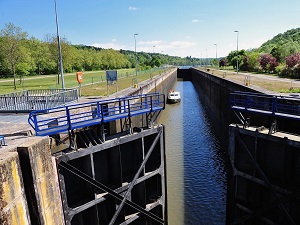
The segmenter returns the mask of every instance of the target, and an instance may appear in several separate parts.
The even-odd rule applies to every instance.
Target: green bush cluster
[[[236,70],[237,60],[239,65],[239,70],[252,72],[265,73],[272,73],[277,74],[282,77],[300,78],[300,28],[287,30],[285,33],[276,35],[274,38],[266,42],[256,49],[243,50],[230,52],[226,58],[222,59],[223,64],[225,61],[227,66],[232,66]]]

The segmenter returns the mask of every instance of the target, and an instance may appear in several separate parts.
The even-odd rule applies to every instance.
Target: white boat
[[[175,92],[174,90],[170,90],[170,92],[168,94],[167,99],[167,103],[177,103],[181,101],[180,92]]]

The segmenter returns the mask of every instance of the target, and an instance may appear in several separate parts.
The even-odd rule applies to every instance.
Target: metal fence
[[[52,89],[48,90],[26,90],[18,92],[0,95],[0,112],[29,112],[33,110],[41,110],[51,108],[58,106],[64,105],[67,103],[73,102],[78,100],[78,89],[68,89],[64,90],[60,89]]]

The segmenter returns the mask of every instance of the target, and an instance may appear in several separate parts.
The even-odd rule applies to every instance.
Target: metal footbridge
[[[147,118],[147,122],[152,122],[158,117],[153,114],[161,112],[165,107],[165,94],[151,93],[141,95],[124,97],[78,104],[74,104],[42,110],[38,110],[32,111],[29,115],[28,122],[35,131],[37,136],[45,136],[58,134],[60,133],[73,131],[76,129],[87,127],[98,124],[102,124],[113,121],[123,119],[127,120],[127,124],[131,125],[131,117],[134,116],[145,114]]]
[[[297,120],[300,120],[300,98],[297,96],[285,96],[271,95],[259,93],[245,92],[239,92],[237,91],[230,94],[230,105],[241,122],[246,126],[248,122],[242,114],[242,112],[247,113],[255,113],[267,115],[273,118],[273,125],[277,126],[276,122],[276,118],[281,117]],[[274,127],[271,128],[274,129]]]

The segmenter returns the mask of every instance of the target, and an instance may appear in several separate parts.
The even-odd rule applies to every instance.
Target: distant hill
[[[292,54],[296,52],[300,52],[300,28],[295,28],[279,34],[275,36],[270,40],[262,44],[260,48],[258,49],[260,52],[271,53],[275,51],[285,52],[284,53],[282,57]]]

